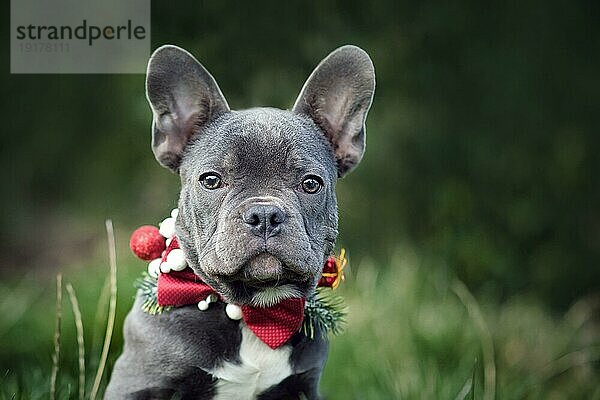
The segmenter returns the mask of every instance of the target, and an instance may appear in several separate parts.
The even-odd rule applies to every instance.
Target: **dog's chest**
[[[243,400],[256,398],[256,396],[270,387],[279,383],[293,373],[290,361],[292,350],[291,346],[283,346],[277,349],[272,349],[264,343],[247,328],[243,322],[240,326],[242,337],[239,349],[239,362],[224,362],[218,367],[209,372],[218,379],[216,386],[215,399],[236,399]]]

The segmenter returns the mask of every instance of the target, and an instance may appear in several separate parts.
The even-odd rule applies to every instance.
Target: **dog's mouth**
[[[306,286],[309,280],[307,276],[299,274],[272,254],[265,252],[250,258],[235,275],[227,276],[220,276],[219,280],[228,287],[237,299],[256,306],[267,307],[275,304],[287,298],[302,297]]]
[[[286,285],[292,285],[299,282],[289,279],[270,279],[266,280],[259,280],[241,281],[238,283],[254,289],[263,289],[274,288]]]

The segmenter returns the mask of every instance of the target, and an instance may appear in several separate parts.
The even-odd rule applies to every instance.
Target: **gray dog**
[[[146,84],[147,96],[153,112],[152,149],[159,163],[180,175],[181,189],[176,227],[177,238],[194,273],[219,294],[221,300],[202,313],[195,305],[177,307],[158,315],[143,313],[139,295],[125,322],[123,355],[116,362],[105,399],[263,399],[298,398],[319,399],[318,384],[328,353],[328,342],[318,333],[312,340],[299,331],[283,346],[273,349],[261,342],[240,319],[227,318],[225,304],[269,306],[288,298],[306,298],[314,292],[325,261],[332,252],[338,232],[335,181],[350,171],[361,161],[365,147],[365,122],[375,89],[374,68],[369,56],[357,46],[344,46],[335,50],[320,63],[307,80],[291,111],[268,108],[231,111],[213,76],[190,54],[176,46],[163,46],[156,50],[149,61]]]

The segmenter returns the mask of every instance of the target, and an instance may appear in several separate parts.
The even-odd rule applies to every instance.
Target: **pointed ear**
[[[365,122],[367,114],[372,102],[375,86],[375,77],[373,64],[367,53],[356,46],[346,45],[335,50],[330,54],[317,66],[308,79],[293,107],[293,112],[307,115],[321,128],[331,144],[337,160],[338,176],[342,177],[356,166],[360,161],[363,155],[365,147]]]
[[[152,149],[158,162],[162,165],[176,172],[178,170],[183,152],[189,140],[203,126],[220,114],[229,111],[229,107],[216,82],[209,72],[188,52],[176,46],[166,45],[157,49],[150,58],[147,70],[146,85],[146,94],[153,112],[152,141]]]

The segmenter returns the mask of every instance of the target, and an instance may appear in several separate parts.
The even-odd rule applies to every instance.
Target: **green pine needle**
[[[318,288],[315,294],[307,300],[305,307],[305,317],[302,329],[303,333],[309,338],[314,339],[316,332],[320,332],[322,336],[326,336],[330,332],[335,335],[341,333],[345,327],[347,311],[342,297],[327,293],[328,288]]]
[[[147,272],[143,272],[142,277],[137,279],[134,283],[134,287],[138,290],[143,299],[142,308],[143,311],[151,315],[156,315],[168,310],[171,308],[158,305],[157,292],[157,278],[150,276]]]

